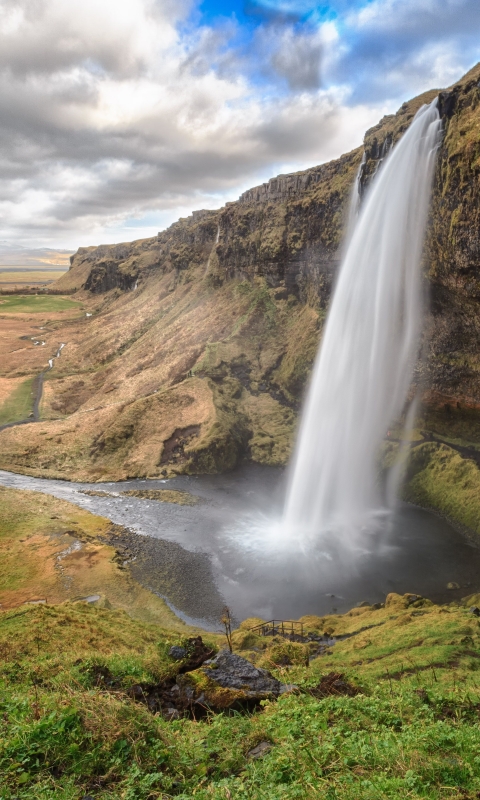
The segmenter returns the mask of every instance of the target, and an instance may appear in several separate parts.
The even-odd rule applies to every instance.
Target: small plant
[[[230,611],[228,606],[224,606],[221,621],[225,628],[225,633],[227,640],[228,646],[231,653],[233,652],[232,642],[231,617]]]

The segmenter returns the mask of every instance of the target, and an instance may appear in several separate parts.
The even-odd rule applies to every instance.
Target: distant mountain
[[[5,266],[23,266],[33,268],[63,267],[68,267],[70,263],[70,256],[75,252],[70,250],[59,250],[46,248],[28,249],[20,249],[10,245],[0,243],[0,267]]]

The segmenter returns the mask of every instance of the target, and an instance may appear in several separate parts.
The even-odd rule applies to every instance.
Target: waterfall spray
[[[409,128],[381,165],[364,199],[349,238],[313,372],[290,472],[282,525],[283,536],[287,540],[305,544],[331,534],[339,544],[355,546],[362,531],[371,528],[375,517],[386,505],[379,485],[377,464],[381,443],[393,422],[399,419],[405,406],[417,355],[422,314],[422,297],[420,265],[435,159],[441,132],[441,124],[436,101],[419,110]],[[354,191],[352,202],[358,202]]]

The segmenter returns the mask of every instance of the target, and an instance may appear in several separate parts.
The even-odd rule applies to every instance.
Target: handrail
[[[304,636],[303,623],[295,620],[276,620],[275,619],[258,624],[250,629],[253,632],[258,632],[258,634],[264,636],[273,635],[290,636],[295,635]]]

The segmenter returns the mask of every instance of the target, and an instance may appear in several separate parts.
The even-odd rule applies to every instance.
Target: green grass
[[[7,313],[45,313],[61,311],[74,308],[81,308],[82,304],[60,296],[38,295],[13,295],[0,297],[0,314]]]
[[[0,425],[24,419],[26,419],[32,411],[34,402],[33,382],[34,378],[29,378],[19,384],[4,403],[0,405]]]
[[[393,596],[384,610],[358,609],[342,617],[308,618],[310,626],[358,633],[339,643],[329,653],[303,665],[275,669],[275,656],[283,650],[277,642],[258,641],[259,649],[246,654],[262,663],[270,663],[278,678],[297,684],[300,692],[283,696],[276,702],[265,702],[261,713],[210,716],[201,721],[181,720],[170,723],[129,698],[126,688],[139,681],[160,681],[175,669],[166,655],[171,644],[181,642],[181,633],[135,622],[122,612],[70,604],[16,610],[0,615],[0,656],[4,665],[0,682],[0,800],[76,800],[89,793],[97,800],[162,800],[169,798],[208,800],[310,800],[315,797],[324,800],[420,800],[474,800],[480,791],[480,696],[479,659],[480,628],[476,619],[463,608],[406,607],[403,598]],[[359,689],[357,696],[314,697],[307,691],[331,670],[341,670]],[[108,667],[121,688],[111,692],[96,686],[89,670],[95,664]],[[261,759],[248,758],[249,751],[264,740],[272,747]],[[234,637],[252,646],[252,635],[240,631]]]

